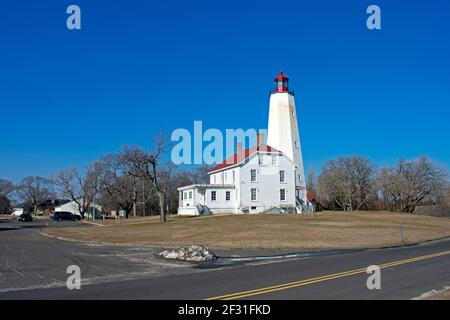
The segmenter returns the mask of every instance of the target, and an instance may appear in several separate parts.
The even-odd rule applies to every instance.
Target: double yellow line
[[[224,295],[209,298],[205,300],[231,300],[244,298],[263,294],[273,292],[304,286],[335,279],[346,277],[353,275],[365,273],[367,272],[367,267],[356,269],[317,277],[293,282],[272,286]],[[450,250],[427,255],[386,263],[377,266],[381,269],[401,265],[433,258],[448,255],[450,254]]]

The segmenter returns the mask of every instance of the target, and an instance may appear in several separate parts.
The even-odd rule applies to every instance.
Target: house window
[[[226,198],[225,196],[226,200],[226,201],[230,201],[231,195],[230,191],[226,191]]]
[[[286,201],[286,189],[280,189],[280,201]]]
[[[251,171],[251,182],[257,182],[257,170],[253,169]]]
[[[184,199],[187,199],[187,192],[184,192]]]
[[[280,183],[286,183],[286,171],[282,170],[279,171],[280,177]]]
[[[216,191],[211,191],[211,201],[216,201]]]
[[[258,161],[259,165],[262,165],[263,163],[263,155],[258,155]]]
[[[272,165],[275,165],[273,166],[277,165],[277,155],[275,154],[273,155],[272,156]]]
[[[257,201],[257,190],[256,188],[252,188],[251,191],[251,201]]]
[[[190,191],[189,194],[189,199],[192,199],[192,191]]]
[[[301,179],[301,175],[299,173],[298,178],[299,182],[303,181]]]
[[[184,194],[182,191],[180,194],[181,200],[185,199],[184,198]]]

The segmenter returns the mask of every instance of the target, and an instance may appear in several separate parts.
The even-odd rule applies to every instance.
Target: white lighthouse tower
[[[296,196],[299,204],[308,204],[307,197],[305,179],[298,123],[294,97],[294,93],[290,91],[288,86],[289,78],[281,71],[275,79],[275,86],[270,95],[270,105],[268,127],[268,133],[267,144],[281,151],[287,156],[294,161],[296,168],[295,178]]]

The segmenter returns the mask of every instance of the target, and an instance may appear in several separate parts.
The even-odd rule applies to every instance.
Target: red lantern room
[[[289,80],[287,76],[281,71],[280,73],[274,80],[276,84],[276,86],[274,90],[274,92],[289,92],[288,83]]]

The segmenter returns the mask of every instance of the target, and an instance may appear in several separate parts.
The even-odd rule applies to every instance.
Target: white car
[[[15,209],[13,213],[10,215],[15,216],[19,216],[23,214],[24,212],[24,210],[22,209]]]

